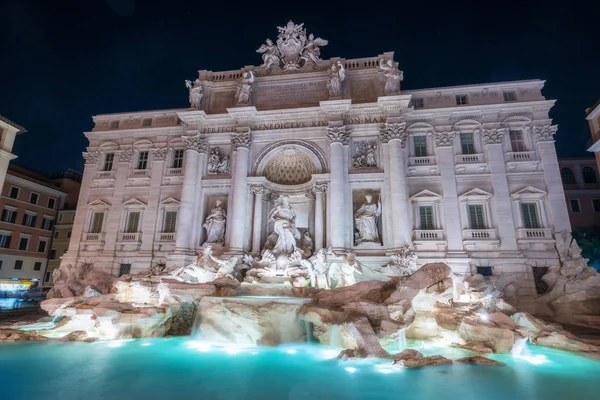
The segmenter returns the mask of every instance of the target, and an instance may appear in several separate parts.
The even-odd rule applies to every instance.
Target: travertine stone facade
[[[553,137],[556,132],[548,113],[554,102],[541,94],[545,81],[536,80],[394,92],[398,73],[391,52],[375,57],[355,60],[337,59],[299,62],[296,66],[267,57],[263,66],[223,72],[200,71],[194,86],[188,85],[193,108],[94,116],[95,128],[85,134],[90,143],[84,155],[86,164],[71,244],[62,263],[75,263],[93,259],[96,266],[116,274],[145,269],[152,263],[190,264],[207,238],[203,224],[219,199],[227,216],[223,243],[214,243],[213,248],[229,254],[259,253],[273,227],[268,217],[278,196],[287,195],[296,213],[296,228],[310,235],[316,248],[353,249],[364,264],[376,269],[387,263],[391,253],[408,245],[416,250],[419,265],[443,260],[458,272],[475,271],[477,267],[493,267],[493,274],[518,273],[531,283],[521,289],[523,297],[535,294],[531,266],[557,264],[553,233],[571,229],[563,192]],[[355,214],[368,194],[382,207],[377,222],[380,241],[358,241]],[[332,87],[341,82],[341,96],[332,96]]]

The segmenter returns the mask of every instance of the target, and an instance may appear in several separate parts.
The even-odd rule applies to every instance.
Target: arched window
[[[575,182],[575,178],[573,172],[571,168],[570,168],[565,167],[561,169],[561,177],[563,184],[574,184]]]
[[[593,168],[589,167],[583,167],[582,170],[583,177],[584,183],[597,183],[597,179],[596,174]]]

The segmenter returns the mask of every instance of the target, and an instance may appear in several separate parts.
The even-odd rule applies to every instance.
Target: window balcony
[[[409,157],[409,165],[414,166],[421,166],[425,165],[426,166],[431,165],[435,165],[436,161],[435,160],[435,156],[426,156],[422,157]]]
[[[162,233],[157,233],[155,236],[155,241],[158,242],[175,242],[176,240],[176,233],[174,232],[164,232]]]
[[[455,156],[455,163],[458,164],[480,164],[485,163],[484,156],[483,154],[459,154]]]
[[[115,179],[115,171],[111,171],[113,170],[109,171],[98,171],[96,174],[96,179]]]
[[[141,232],[130,233],[126,232],[122,232],[118,234],[117,242],[141,242]]]
[[[444,235],[443,230],[414,230],[413,233],[414,240],[419,241],[423,241],[430,240],[434,241],[439,240],[444,240]]]
[[[181,176],[183,173],[183,169],[181,168],[169,168],[168,167],[166,176]]]
[[[553,240],[552,230],[549,228],[544,228],[532,229],[522,228],[517,230],[517,238],[520,240]]]
[[[136,169],[131,172],[130,177],[135,178],[149,177],[150,175],[151,170],[149,169]]]
[[[518,162],[522,161],[524,162],[536,160],[535,155],[536,157],[536,153],[533,151],[525,151],[521,152],[507,152],[506,155],[506,162]]]
[[[497,240],[497,234],[495,229],[464,229],[463,232],[463,240],[471,241],[473,240],[477,241],[478,240],[486,241],[484,240]]]
[[[105,232],[100,232],[98,233],[86,233],[84,236],[84,240],[87,242],[99,242],[104,241],[105,236]]]

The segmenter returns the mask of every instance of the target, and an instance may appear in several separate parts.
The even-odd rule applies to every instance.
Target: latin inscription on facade
[[[255,103],[281,103],[311,101],[317,101],[327,99],[326,81],[319,81],[317,82],[306,82],[296,83],[276,84],[260,86],[256,86]]]

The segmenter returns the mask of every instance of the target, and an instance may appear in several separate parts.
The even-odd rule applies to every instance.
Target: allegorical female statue
[[[189,100],[191,108],[200,109],[202,98],[203,97],[202,88],[200,84],[200,80],[196,79],[192,86],[192,82],[188,80],[185,80],[186,86],[189,90]]]
[[[333,64],[330,71],[330,77],[327,83],[327,87],[331,98],[336,98],[342,96],[342,83],[345,78],[345,69],[342,63],[338,61],[337,64]]]
[[[381,214],[381,203],[379,200],[377,205],[372,202],[372,195],[365,195],[366,202],[359,209],[354,216],[357,232],[355,236],[356,245],[366,242],[374,242],[379,243],[380,239],[377,225],[378,219]]]
[[[380,61],[380,68],[384,73],[386,80],[384,88],[384,93],[387,94],[396,93],[400,91],[400,83],[403,79],[403,74],[394,64],[392,60],[388,60],[386,64],[382,58]]]
[[[249,104],[251,96],[252,85],[254,82],[254,75],[252,71],[247,71],[249,72],[244,72],[240,81],[237,92],[237,104]]]
[[[286,254],[290,254],[297,250],[297,246],[296,239],[301,239],[301,234],[295,226],[295,222],[296,216],[295,212],[289,203],[289,197],[284,195],[281,198],[280,202],[271,212],[269,216],[269,221],[274,221],[274,232],[277,236],[277,240],[273,249],[273,253],[277,255],[282,253]]]
[[[210,213],[207,217],[203,225],[207,232],[207,238],[205,243],[223,243],[224,239],[226,223],[227,216],[225,211],[222,206],[222,200],[218,199],[215,204],[215,207],[211,209]]]

